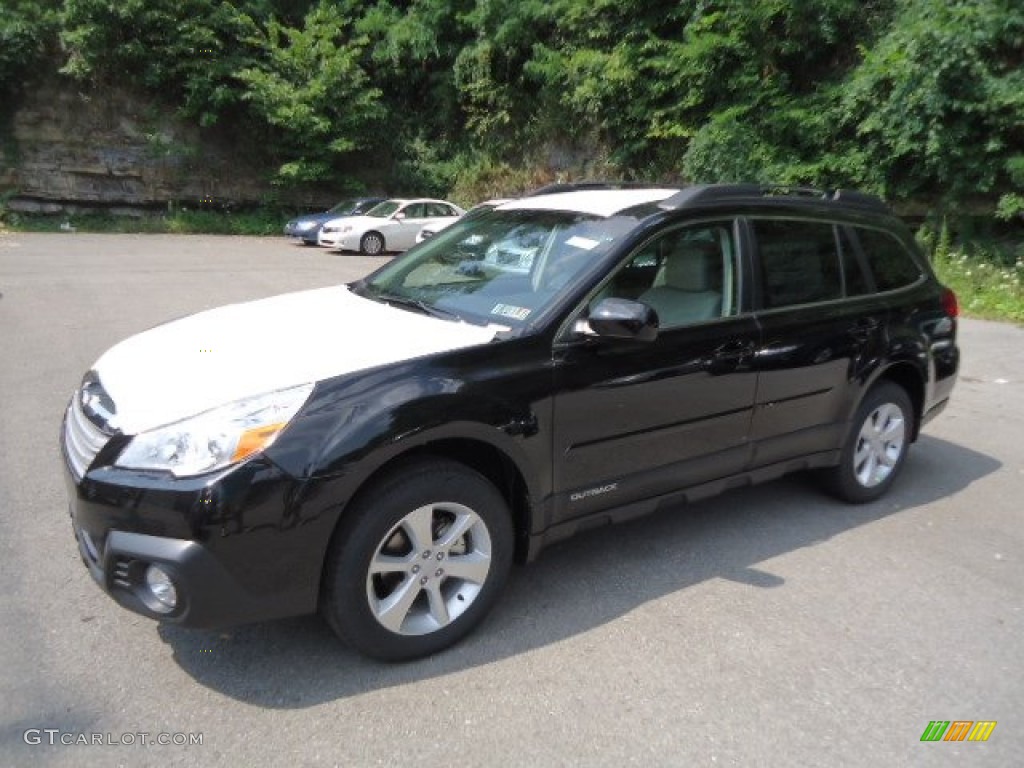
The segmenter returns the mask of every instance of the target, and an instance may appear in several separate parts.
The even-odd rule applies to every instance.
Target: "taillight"
[[[959,314],[958,300],[953,290],[946,288],[943,292],[941,300],[943,309],[946,315],[951,318],[956,318]]]

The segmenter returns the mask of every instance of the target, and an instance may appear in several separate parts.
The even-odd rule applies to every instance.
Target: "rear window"
[[[856,231],[865,258],[879,291],[888,291],[904,287],[918,281],[922,271],[908,250],[897,238],[883,231],[858,227]]]

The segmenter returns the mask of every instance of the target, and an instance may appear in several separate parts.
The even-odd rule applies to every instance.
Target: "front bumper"
[[[73,527],[81,557],[95,582],[122,606],[144,615],[193,627],[210,627],[236,623],[260,614],[259,601],[253,600],[224,569],[213,555],[196,542],[114,530],[109,533],[101,554],[89,534],[74,522]],[[176,588],[177,604],[170,612],[161,611],[145,584],[145,571],[149,565],[158,565],[170,576]]]
[[[304,243],[317,244],[320,233],[320,225],[303,230],[286,228],[284,234],[289,237],[296,239],[301,239]]]
[[[325,233],[321,231],[318,238],[318,242],[321,246],[343,250],[358,250],[358,238],[351,233],[345,233],[337,232]]]
[[[94,581],[123,607],[148,617],[189,627],[210,628],[310,613],[316,611],[321,568],[335,518],[327,511],[315,515],[300,503],[303,485],[268,462],[259,458],[214,477],[181,479],[103,467],[92,469],[78,484],[68,472],[69,510],[79,553]],[[157,565],[171,576],[178,598],[175,609],[163,613],[146,585],[145,572],[149,565]]]
[[[285,235],[296,237],[305,237],[311,234],[315,236],[322,225],[320,224],[314,224],[313,226],[305,227],[299,227],[297,221],[291,221],[286,224],[283,231]]]

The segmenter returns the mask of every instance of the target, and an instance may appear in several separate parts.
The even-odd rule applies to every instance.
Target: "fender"
[[[366,480],[381,468],[407,452],[441,440],[473,440],[488,445],[511,461],[523,478],[530,498],[538,503],[551,496],[551,442],[553,410],[550,344],[544,339],[535,338],[510,340],[403,362],[318,383],[307,405],[266,453],[272,462],[294,477],[304,480],[306,487],[297,503],[316,505],[317,510],[303,510],[303,517],[328,512],[336,515]]]

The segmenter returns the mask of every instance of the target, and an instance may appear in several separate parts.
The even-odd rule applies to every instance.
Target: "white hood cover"
[[[205,311],[149,330],[122,341],[104,354],[93,366],[117,410],[111,425],[130,435],[168,424],[242,398],[426,355],[488,343],[502,327],[493,325],[486,327],[434,318],[361,298],[342,285],[284,295]]]

